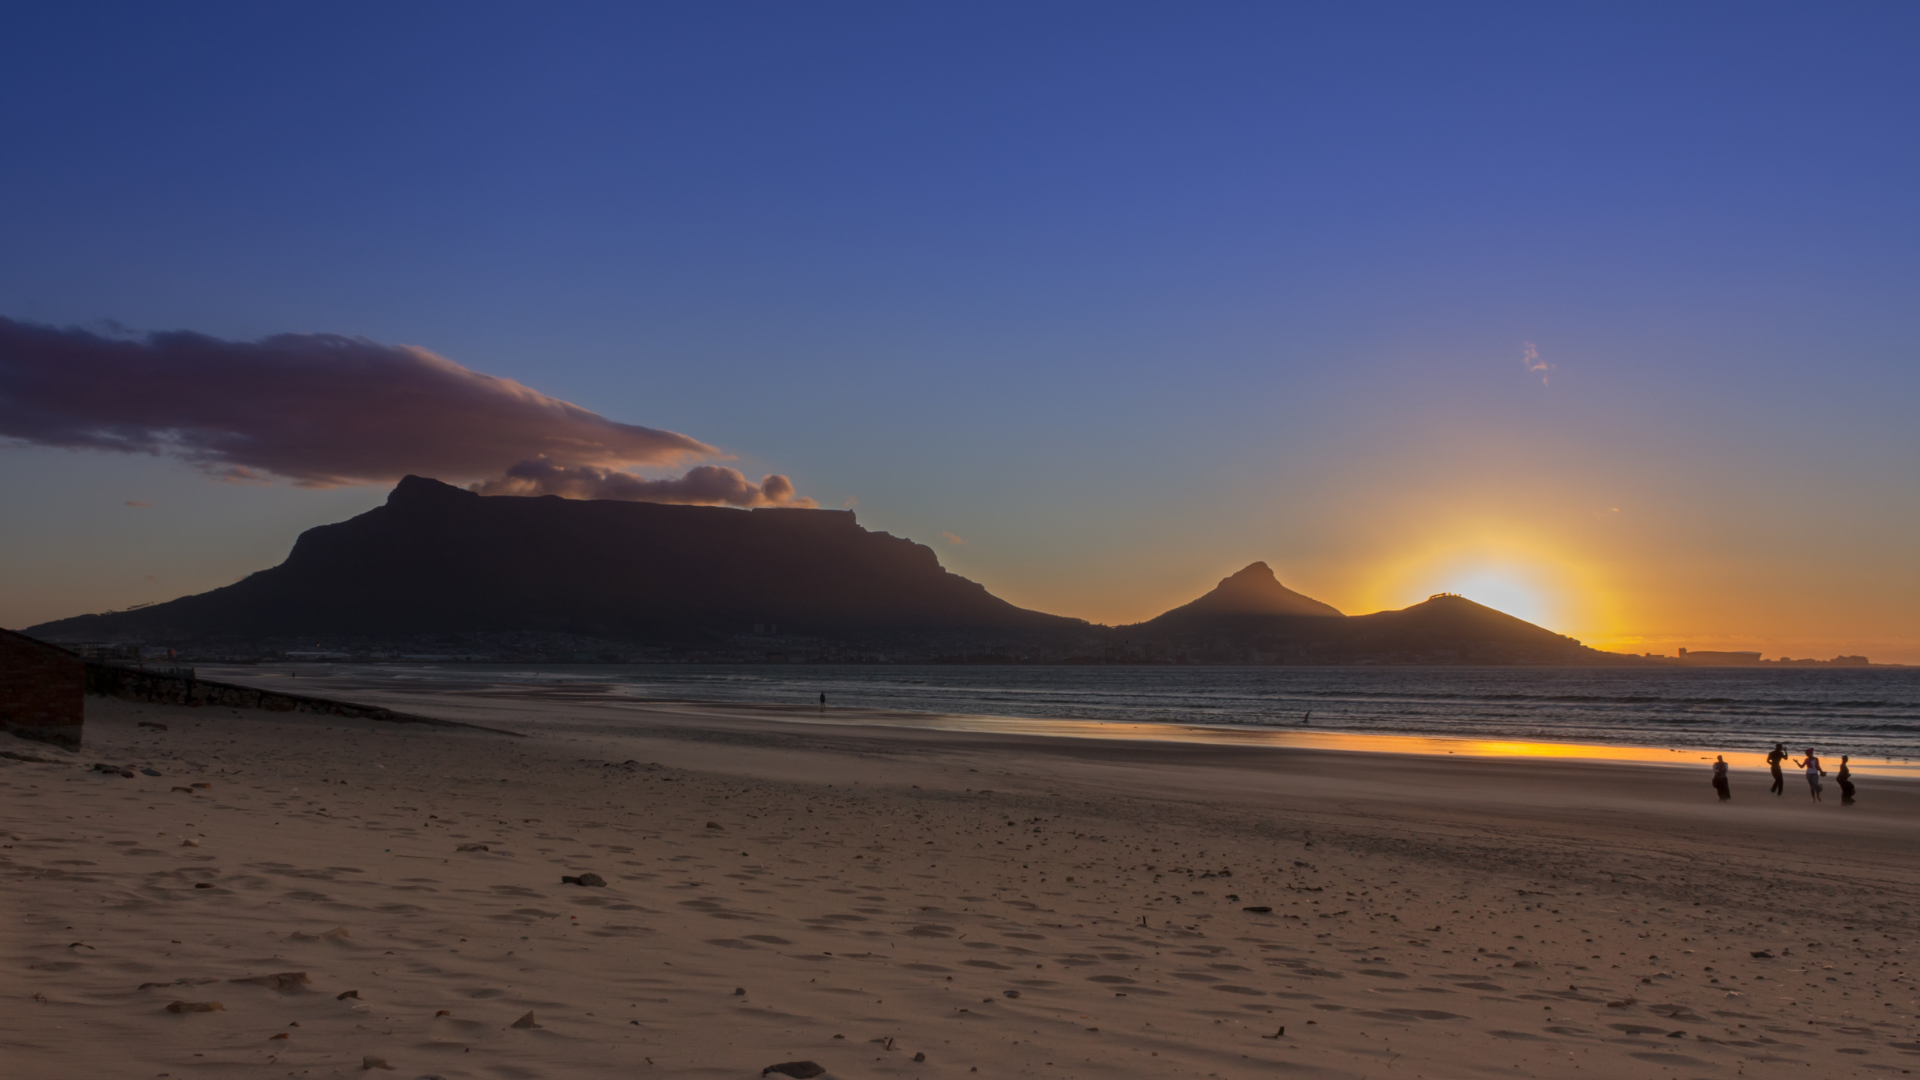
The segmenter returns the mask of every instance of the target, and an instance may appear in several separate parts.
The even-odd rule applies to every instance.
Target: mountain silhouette
[[[1085,622],[1018,608],[944,568],[929,547],[859,526],[852,511],[781,508],[742,509],[564,498],[483,496],[430,479],[408,476],[398,483],[384,505],[343,522],[306,530],[283,563],[220,589],[135,610],[65,619],[29,628],[34,636],[58,640],[140,639],[170,641],[348,636],[374,639],[449,633],[554,632],[629,639],[670,637],[691,631],[748,632],[758,625],[817,635],[924,630],[986,632],[1085,630]]]
[[[1148,660],[1168,656],[1223,662],[1318,664],[1584,664],[1625,661],[1582,645],[1578,641],[1458,596],[1443,593],[1404,609],[1351,616],[1281,586],[1265,563],[1256,562],[1230,577],[1203,597],[1142,623],[1117,628],[1123,654]]]
[[[1111,628],[1016,607],[943,568],[929,547],[860,526],[850,511],[777,508],[739,509],[620,501],[483,495],[411,475],[377,509],[302,533],[284,562],[224,588],[138,609],[63,619],[27,629],[42,640],[224,645],[255,655],[327,642],[365,652],[426,638],[463,637],[483,652],[544,654],[552,645],[521,639],[573,637],[698,649],[711,659],[749,660],[792,647],[765,639],[810,640],[807,655],[828,655],[842,646],[864,656],[993,662],[1352,664],[1572,664],[1628,662],[1461,597],[1441,595],[1399,611],[1352,616],[1282,586],[1266,563],[1254,562],[1194,601],[1140,624]]]
[[[1238,572],[1220,581],[1216,588],[1192,602],[1164,613],[1155,620],[1174,622],[1200,621],[1215,616],[1283,615],[1341,617],[1342,613],[1333,607],[1292,591],[1281,584],[1265,561],[1256,561]]]

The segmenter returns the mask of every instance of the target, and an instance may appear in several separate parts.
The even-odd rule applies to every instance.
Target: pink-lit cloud
[[[667,467],[726,456],[714,447],[678,432],[621,423],[508,379],[482,374],[424,349],[331,334],[284,334],[246,343],[187,332],[115,337],[0,318],[0,442],[176,457],[225,480],[263,482],[283,479],[314,488],[388,482],[411,473],[497,489],[584,497],[703,503],[806,505],[783,475],[751,484],[736,470],[704,465],[676,479],[648,480],[622,470]]]
[[[505,477],[471,485],[480,494],[525,496],[552,495],[580,499],[598,499],[710,505],[816,507],[815,499],[797,497],[789,477],[770,473],[756,485],[737,469],[711,465],[696,466],[680,478],[646,479],[630,473],[588,465],[567,466],[543,457],[520,462],[507,469]]]
[[[1543,386],[1549,385],[1549,373],[1552,369],[1552,365],[1541,359],[1537,348],[1532,342],[1523,342],[1523,363],[1527,372],[1540,374]]]

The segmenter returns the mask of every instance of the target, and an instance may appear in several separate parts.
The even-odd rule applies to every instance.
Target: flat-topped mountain
[[[693,631],[745,632],[760,624],[787,633],[829,635],[881,631],[989,631],[1084,630],[1085,622],[1018,608],[943,568],[929,547],[859,526],[851,511],[780,508],[742,509],[543,497],[485,496],[411,475],[397,485],[384,505],[346,521],[304,531],[285,562],[227,587],[136,610],[66,619],[31,628],[32,635],[53,640],[355,637],[390,638],[424,634],[544,631],[626,638],[658,637]]]

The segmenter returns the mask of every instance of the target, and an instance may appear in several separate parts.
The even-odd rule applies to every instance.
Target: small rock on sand
[[[715,821],[708,821],[705,827],[708,829],[720,830],[724,827]]]
[[[164,723],[148,721],[141,721],[137,723],[137,727],[142,728],[148,728],[163,731],[168,730],[168,725]]]
[[[482,852],[490,851],[489,845],[482,843],[467,843],[458,845],[456,849],[457,852],[473,852],[477,851]]]
[[[304,972],[284,972],[272,974],[231,979],[230,982],[234,983],[259,985],[281,991],[291,991],[309,983],[309,976]]]
[[[224,1011],[224,1005],[220,1002],[192,1002],[177,1000],[171,1003],[166,1007],[168,1012],[177,1014],[220,1011]]]
[[[363,1056],[362,1069],[367,1070],[379,1069],[392,1071],[394,1067],[381,1057],[370,1055]]]
[[[575,876],[562,876],[562,883],[586,887],[603,887],[607,884],[602,877],[593,872],[588,872]]]
[[[1260,914],[1272,913],[1272,906],[1247,906],[1242,909],[1245,912]]]
[[[761,1075],[777,1074],[804,1080],[822,1075],[826,1072],[824,1067],[812,1061],[794,1061],[771,1065],[763,1069]]]
[[[360,995],[357,990],[347,990],[336,995],[336,1000],[344,1000],[350,998],[358,999]]]
[[[512,1028],[523,1029],[539,1028],[541,1026],[536,1022],[534,1012],[529,1011],[510,1025]]]

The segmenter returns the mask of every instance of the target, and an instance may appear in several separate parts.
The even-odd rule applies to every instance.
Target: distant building
[[[78,654],[11,631],[0,630],[0,729],[15,735],[76,749],[81,745],[84,713],[85,662]]]
[[[1759,651],[1690,651],[1685,648],[1679,648],[1677,657],[1680,663],[1699,666],[1756,666],[1761,663],[1762,655]]]

